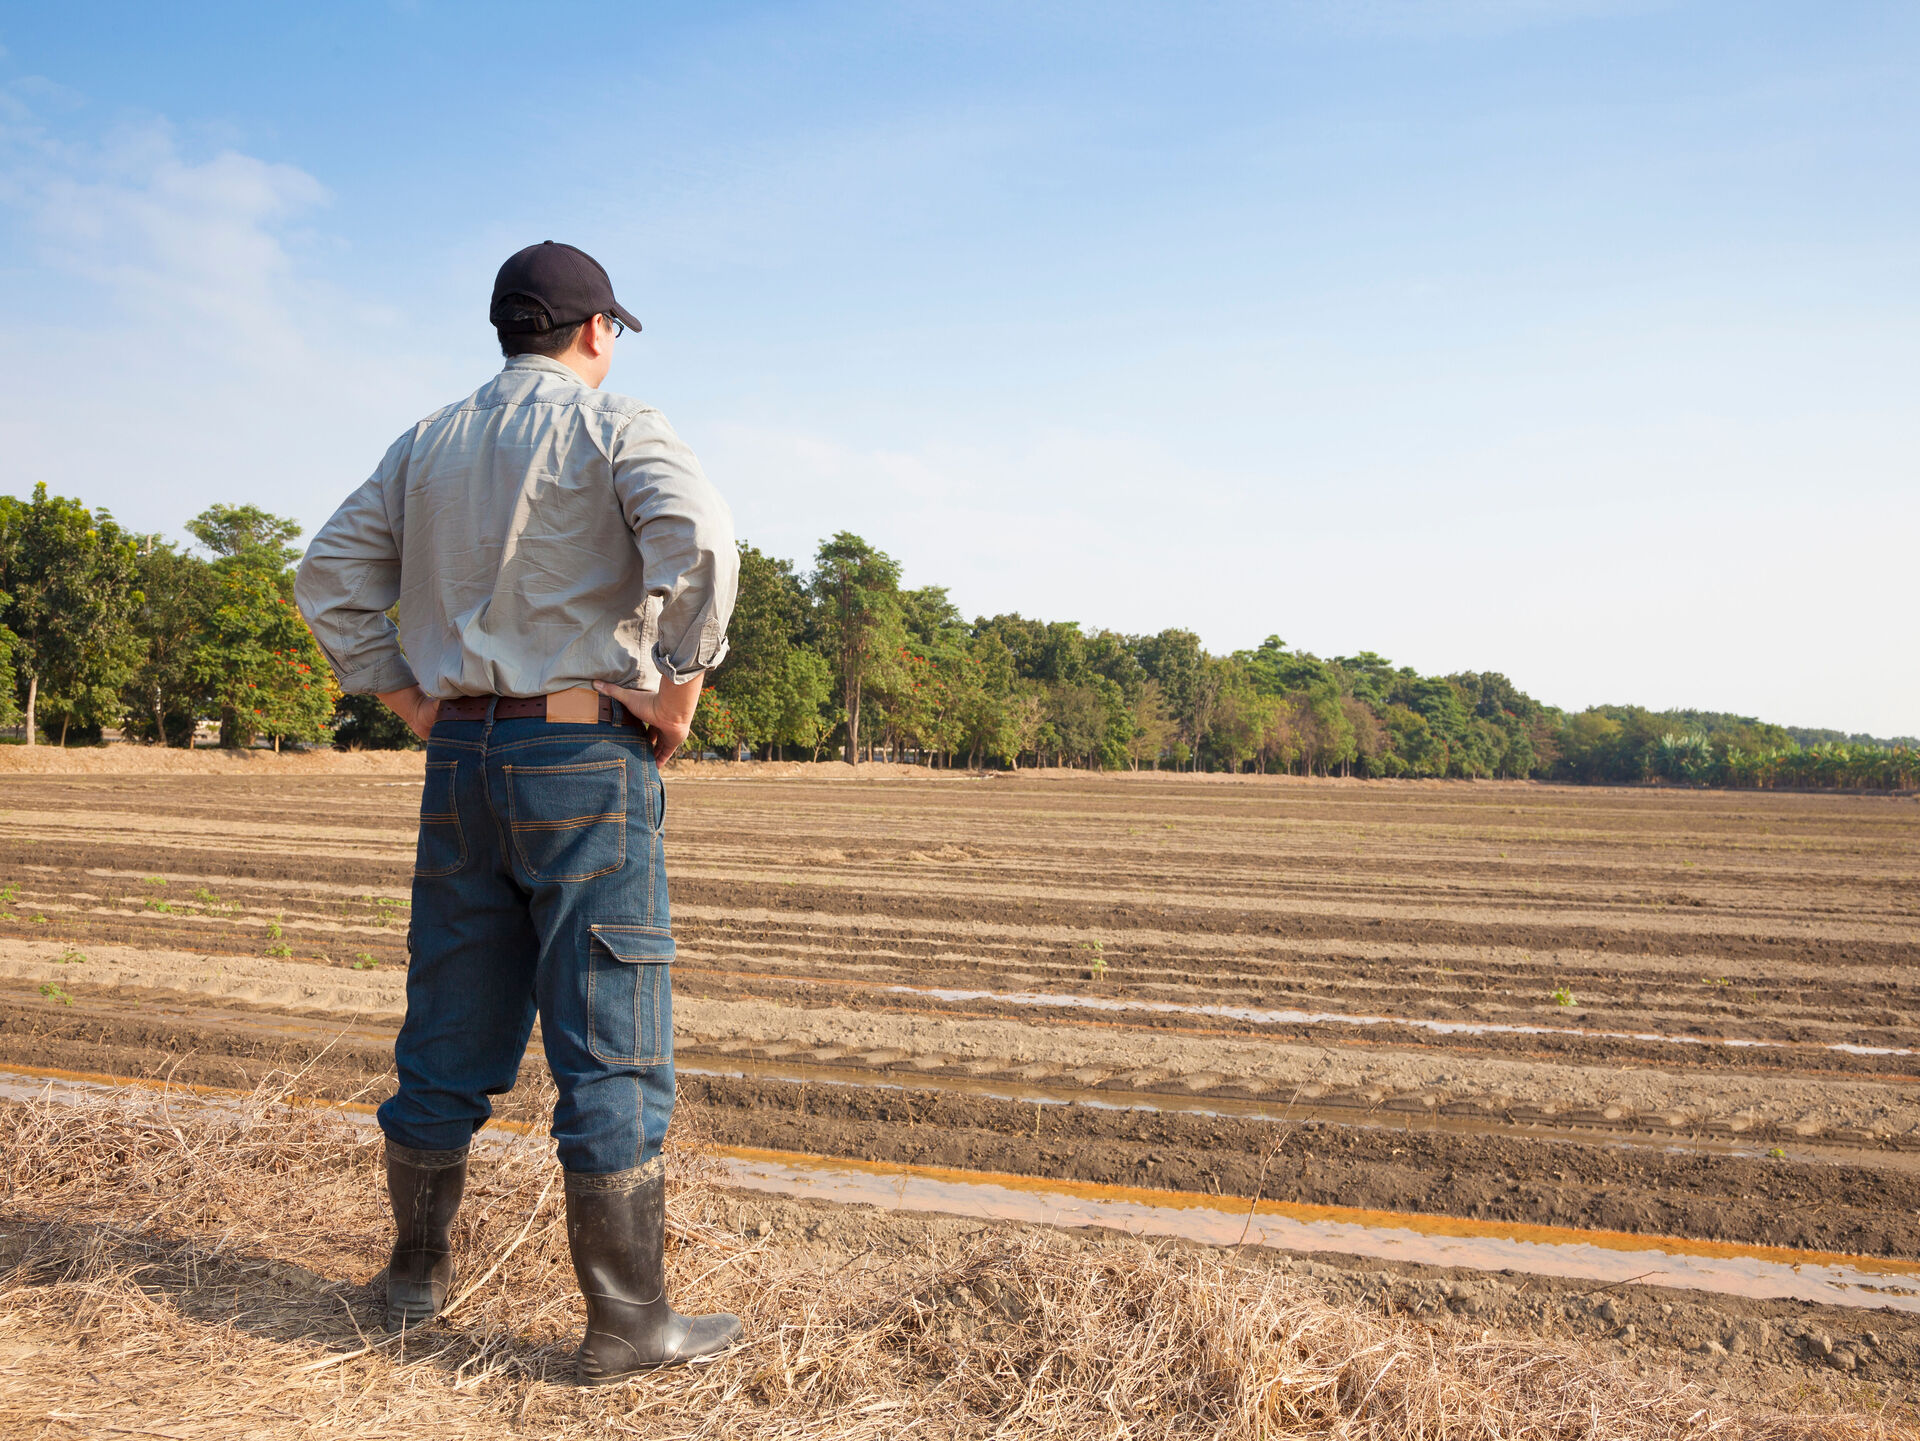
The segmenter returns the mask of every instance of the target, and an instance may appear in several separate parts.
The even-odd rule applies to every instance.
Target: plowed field
[[[1066,776],[815,779],[799,772],[682,766],[669,782],[669,860],[679,953],[675,976],[681,1094],[721,1142],[1187,1190],[1920,1258],[1920,799],[1451,785]],[[307,773],[0,777],[0,1063],[243,1084],[270,1067],[312,1063],[311,1090],[344,1092],[379,1082],[402,1004],[415,781],[402,775]]]

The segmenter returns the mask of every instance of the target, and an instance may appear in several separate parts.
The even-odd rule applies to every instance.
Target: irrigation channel
[[[1026,1224],[1106,1228],[1144,1237],[1166,1237],[1213,1245],[1255,1245],[1293,1252],[1342,1254],[1419,1264],[1586,1280],[1613,1286],[1629,1282],[1757,1299],[1788,1298],[1835,1306],[1886,1308],[1920,1314],[1920,1262],[1687,1239],[1283,1202],[1227,1200],[1216,1196],[905,1164],[866,1162],[735,1146],[717,1148],[734,1186],[788,1197]],[[79,1102],[131,1087],[166,1091],[194,1104],[238,1106],[247,1096],[238,1090],[85,1073],[0,1069],[0,1099]],[[325,1108],[355,1124],[372,1125],[372,1107],[361,1104],[293,1098],[287,1103]]]

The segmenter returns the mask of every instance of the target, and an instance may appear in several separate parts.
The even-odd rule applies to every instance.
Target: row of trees
[[[853,534],[840,533],[821,545],[809,573],[745,545],[730,657],[715,675],[697,721],[697,741],[719,753],[879,756],[939,766],[1049,764],[1103,768],[1156,767],[1378,777],[1546,777],[1595,782],[1673,781],[1725,785],[1908,787],[1920,782],[1920,742],[1841,742],[1802,746],[1788,730],[1739,717],[1601,706],[1572,716],[1542,705],[1496,672],[1425,676],[1370,652],[1323,660],[1270,636],[1257,648],[1215,657],[1186,629],[1132,636],[1009,615],[965,621],[941,587],[903,588],[898,564]],[[1714,760],[1676,769],[1673,755],[1701,743]]]
[[[220,744],[243,747],[256,738],[317,744],[333,737],[339,692],[291,597],[297,524],[253,507],[213,506],[187,524],[205,556],[152,537],[125,533],[109,514],[48,493],[40,484],[29,500],[0,496],[0,725],[24,726],[26,740],[97,740],[105,726],[118,726],[140,738],[191,746],[202,718],[218,722]]]
[[[1904,789],[1920,784],[1920,742],[1909,736],[1885,742],[1866,736],[1835,738],[1837,733],[1805,732],[1728,714],[1694,711],[1655,713],[1636,707],[1601,706],[1562,719],[1558,734],[1560,757],[1553,774],[1572,781],[1630,783],[1657,779],[1684,784],[1741,787]]]
[[[895,560],[845,531],[822,543],[808,572],[744,544],[730,655],[712,678],[696,721],[695,752],[906,760],[937,767],[1047,765],[1252,771],[1375,777],[1548,777],[1578,781],[1906,788],[1920,782],[1915,743],[1878,744],[1865,736],[1806,745],[1785,729],[1734,716],[1600,706],[1571,716],[1542,705],[1495,672],[1424,676],[1371,652],[1323,659],[1269,636],[1259,647],[1216,657],[1187,629],[1132,636],[1008,614],[965,620],[941,587],[906,588]],[[40,488],[26,501],[0,496],[0,723],[60,741],[95,739],[107,725],[172,745],[191,745],[202,720],[217,721],[222,745],[289,742],[371,748],[412,744],[411,734],[370,697],[341,697],[291,598],[296,524],[251,506],[213,506],[187,524],[198,550],[122,531],[110,517]]]

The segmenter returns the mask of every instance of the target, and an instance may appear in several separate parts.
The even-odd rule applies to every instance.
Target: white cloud
[[[7,198],[25,221],[41,268],[84,286],[88,300],[74,307],[68,286],[65,309],[109,319],[181,326],[225,345],[255,345],[268,338],[286,339],[293,326],[289,293],[296,279],[286,243],[286,226],[327,203],[327,188],[302,169],[229,150],[198,161],[182,155],[171,127],[161,120],[119,130],[99,143],[54,143],[42,133],[18,126],[8,138]]]
[[[254,501],[315,527],[368,472],[399,429],[471,383],[445,356],[420,356],[400,322],[327,284],[306,257],[318,248],[308,226],[325,213],[329,189],[308,171],[231,148],[192,155],[164,117],[90,136],[64,118],[56,128],[14,94],[0,110],[0,208],[8,222],[15,293],[0,326],[0,347],[35,361],[18,367],[0,397],[0,445],[9,456],[7,488],[22,493],[37,481],[112,509],[124,525],[176,534],[184,520],[215,501]]]

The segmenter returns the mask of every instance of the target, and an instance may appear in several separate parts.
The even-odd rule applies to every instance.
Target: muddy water
[[[1215,1245],[1255,1244],[1290,1251],[1346,1254],[1445,1267],[1516,1271],[1614,1284],[1632,1282],[1760,1298],[1795,1298],[1824,1304],[1920,1311],[1920,1263],[1706,1242],[1272,1202],[1224,1204],[1216,1197],[924,1167],[874,1164],[743,1148],[722,1148],[734,1185],[787,1195],[1034,1224],[1104,1227],[1142,1236],[1173,1237]]]
[[[1426,1265],[1580,1279],[1608,1285],[1631,1282],[1757,1298],[1791,1298],[1830,1305],[1889,1308],[1920,1313],[1920,1262],[1500,1222],[1265,1201],[1251,1204],[1204,1195],[923,1166],[873,1163],[743,1147],[719,1147],[732,1185],[791,1197],[1031,1224],[1102,1227],[1140,1236],[1171,1237],[1212,1245],[1254,1244],[1282,1250],[1361,1256]],[[183,1086],[86,1073],[0,1069],[0,1099],[96,1100],[128,1086],[165,1091],[193,1104],[229,1106],[246,1099],[242,1093],[204,1085]],[[288,1104],[326,1109],[355,1125],[372,1126],[372,1105],[287,1097]],[[492,1129],[521,1137],[529,1128],[497,1121]]]
[[[1919,1053],[1910,1048],[1864,1046],[1850,1043],[1796,1042],[1559,1027],[1520,1023],[1468,1022],[1362,1014],[1093,997],[1063,993],[1005,992],[892,985],[881,988],[890,993],[915,995],[954,1002],[987,1001],[1018,1005],[1206,1016],[1274,1026],[1307,1025],[1403,1026],[1443,1035],[1550,1035],[1682,1045],[1761,1049],[1816,1049],[1861,1056],[1912,1056]]]

